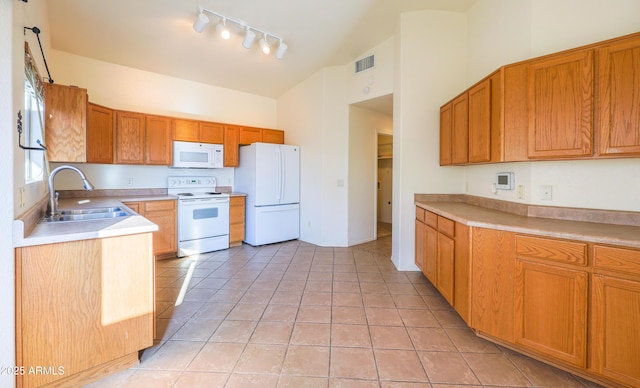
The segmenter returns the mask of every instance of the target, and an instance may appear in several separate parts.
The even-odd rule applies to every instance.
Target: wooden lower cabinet
[[[232,196],[230,199],[230,229],[229,240],[230,246],[234,246],[241,245],[245,237],[245,196]]]
[[[503,340],[510,343],[514,343],[514,287],[515,261],[515,235],[509,232],[480,228],[472,228],[472,249],[471,253],[472,269],[471,327],[489,336]]]
[[[454,222],[444,217],[438,216],[433,213],[417,207],[416,212],[416,241],[415,262],[425,276],[439,291],[443,296],[459,313],[465,321],[469,321],[470,315],[469,301],[470,279],[468,244],[468,227]]]
[[[79,386],[137,364],[139,350],[153,346],[154,296],[154,264],[151,249],[151,233],[41,245],[16,249],[16,364],[26,368],[24,375],[17,376],[17,387],[33,387],[49,384],[60,386]],[[27,373],[29,368],[38,366],[48,368],[46,373]]]
[[[416,262],[422,261],[422,271],[477,335],[540,360],[608,386],[623,387],[640,387],[640,249],[603,245],[591,242],[527,235],[494,229],[467,226],[428,211],[420,215],[420,209],[416,207]]]
[[[139,214],[157,225],[160,229],[153,233],[153,253],[155,256],[174,253],[177,251],[177,205],[176,200],[158,200],[156,201],[125,202],[126,205]]]
[[[591,339],[592,367],[593,372],[621,383],[635,387],[640,386],[640,281],[636,281],[603,275],[594,275],[592,282],[592,335]]]
[[[586,341],[587,331],[588,273],[584,271],[531,262],[518,259],[516,263],[516,269],[514,293],[515,301],[515,339],[517,343],[532,350],[582,368],[586,367],[587,345]]]

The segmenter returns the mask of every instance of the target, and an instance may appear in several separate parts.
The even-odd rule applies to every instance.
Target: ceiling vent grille
[[[355,72],[356,74],[363,71],[373,68],[375,64],[375,57],[373,54],[369,56],[361,59],[355,62]]]

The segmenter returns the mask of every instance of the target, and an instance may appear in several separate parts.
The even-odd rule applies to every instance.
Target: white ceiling
[[[427,9],[454,11],[466,11],[476,0],[108,0],[56,0],[48,2],[48,7],[52,48],[74,54],[125,66],[259,95],[275,98],[323,67],[346,64],[393,35],[399,14],[404,11]],[[222,40],[215,32],[216,17],[210,15],[211,23],[200,35],[192,29],[200,5],[206,8],[283,38],[289,47],[283,60],[277,60],[273,55],[265,56],[255,47],[249,50],[243,48],[241,44],[242,36],[234,34],[229,41]]]

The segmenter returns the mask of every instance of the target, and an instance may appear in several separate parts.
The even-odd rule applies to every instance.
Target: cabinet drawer
[[[450,237],[454,237],[455,224],[454,221],[448,219],[440,216],[439,217],[438,215],[437,220],[438,231]]]
[[[636,275],[640,275],[640,250],[596,245],[594,247],[594,267],[596,268],[631,274]]]
[[[552,261],[583,266],[587,265],[586,253],[587,249],[587,243],[582,243],[559,240],[540,238],[528,236],[516,235],[516,250],[518,257],[525,257],[550,260]]]
[[[144,202],[144,212],[153,211],[170,210],[174,210],[176,206],[176,201],[172,200],[160,200],[158,201],[150,201]]]
[[[438,216],[434,213],[427,211],[425,211],[424,221],[425,223],[426,224],[434,229],[437,229],[438,225]]]
[[[419,222],[425,223],[425,210],[419,207],[416,207],[416,220],[421,221]]]
[[[140,213],[140,203],[138,202],[124,202],[124,204],[132,210],[137,213]]]

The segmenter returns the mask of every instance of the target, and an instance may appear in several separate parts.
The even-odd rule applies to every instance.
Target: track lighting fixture
[[[200,10],[200,12],[196,20],[193,25],[193,28],[196,32],[201,33],[210,21],[208,17]]]
[[[249,49],[251,48],[256,37],[255,31],[250,30],[247,26],[245,36],[242,44],[245,48]]]
[[[252,47],[258,33],[262,33],[262,37],[259,42],[259,46],[262,52],[266,55],[270,54],[271,50],[271,46],[269,39],[273,41],[280,41],[275,54],[276,59],[282,59],[287,51],[288,47],[281,37],[275,35],[254,27],[247,25],[245,22],[231,18],[205,8],[199,6],[199,13],[197,18],[193,25],[193,29],[199,33],[203,32],[210,20],[207,14],[212,15],[220,19],[215,28],[224,40],[231,38],[231,33],[227,26],[227,22],[235,24],[239,30],[244,30],[244,36],[242,42],[242,46],[248,49]]]
[[[270,47],[266,39],[266,35],[263,35],[263,38],[259,41],[259,45],[262,52],[266,55],[270,54]]]
[[[222,23],[217,24],[216,27],[216,31],[220,34],[222,38],[226,40],[230,38],[230,31],[227,29],[226,24],[226,18],[222,18]]]
[[[280,40],[280,42],[277,50],[275,56],[276,58],[282,60],[288,48],[287,44]]]

